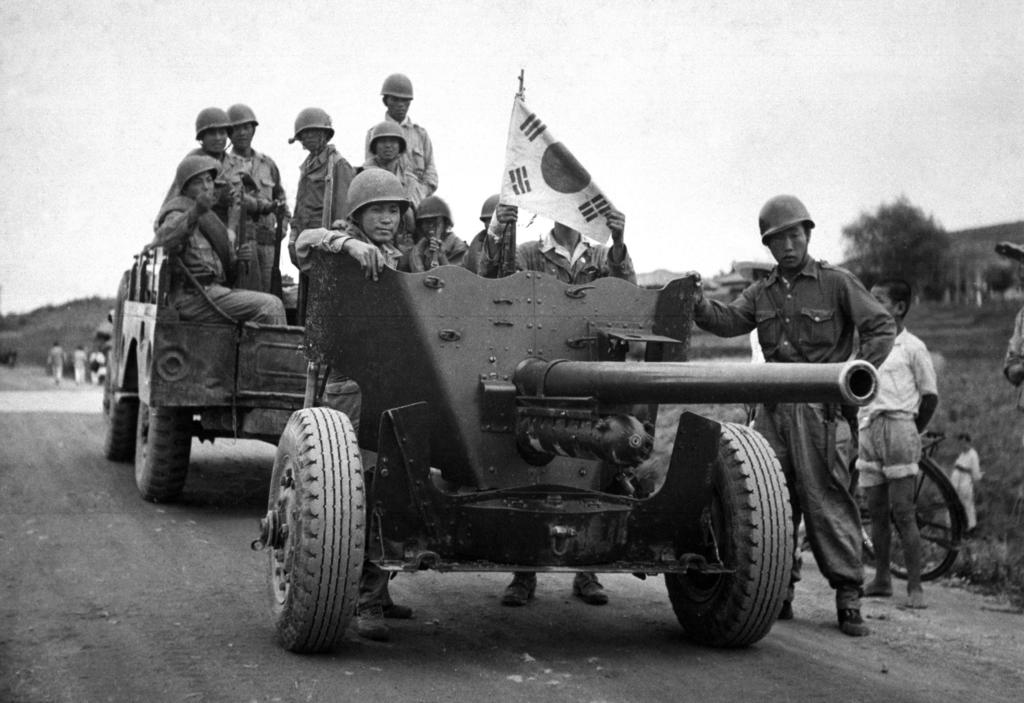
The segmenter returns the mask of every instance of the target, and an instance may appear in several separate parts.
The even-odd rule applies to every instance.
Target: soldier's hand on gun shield
[[[359,263],[366,277],[377,281],[380,273],[385,266],[385,261],[379,249],[372,244],[352,238],[344,242],[343,249]]]

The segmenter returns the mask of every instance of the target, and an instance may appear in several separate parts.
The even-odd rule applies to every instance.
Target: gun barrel
[[[865,361],[822,364],[801,363],[769,364],[694,362],[593,362],[562,360],[549,361],[532,358],[520,362],[513,378],[520,394],[529,396],[594,397],[604,403],[728,403],[813,402],[864,405],[873,399],[877,390],[877,375],[873,366]]]

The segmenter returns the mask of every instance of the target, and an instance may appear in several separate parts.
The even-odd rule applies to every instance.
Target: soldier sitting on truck
[[[216,160],[204,155],[191,155],[184,158],[176,170],[174,196],[168,199],[161,208],[156,221],[156,234],[149,247],[162,246],[169,254],[176,255],[181,265],[173,271],[170,301],[183,320],[206,322],[249,321],[272,325],[286,325],[284,306],[280,299],[270,294],[245,290],[233,290],[228,286],[238,260],[255,261],[255,250],[252,241],[244,244],[235,252],[229,231],[213,211],[215,182],[221,166]]]
[[[452,231],[453,223],[451,212],[444,200],[437,196],[431,195],[424,199],[415,213],[415,243],[410,250],[405,253],[405,261],[399,266],[413,272],[422,272],[440,265],[461,265],[467,249],[467,244]]]
[[[295,249],[298,266],[302,270],[309,269],[312,250],[349,255],[360,263],[368,279],[376,280],[384,267],[397,268],[403,253],[392,243],[409,204],[400,181],[390,172],[380,169],[371,169],[354,176],[347,194],[348,218],[331,229],[319,228],[307,229],[296,238]],[[364,564],[355,622],[357,633],[364,638],[380,641],[387,641],[391,634],[383,619],[405,619],[413,617],[411,609],[393,603],[388,592],[388,574],[368,559]],[[356,382],[343,374],[343,370],[331,369],[325,386],[324,405],[347,414],[357,434],[361,407],[361,392]]]
[[[588,283],[598,278],[611,277],[621,278],[636,284],[636,278],[631,259],[624,243],[624,215],[616,210],[610,210],[605,218],[612,233],[613,246],[597,245],[587,240],[576,230],[556,221],[542,240],[522,243],[515,250],[515,270],[546,272],[555,276],[560,281],[571,284]],[[518,210],[515,206],[498,204],[480,252],[479,274],[486,277],[496,277],[499,272],[500,238],[503,227],[516,223]],[[524,606],[533,597],[536,587],[536,572],[514,572],[514,579],[506,588],[500,603],[507,606]],[[589,605],[604,605],[609,600],[595,573],[578,571],[573,581],[573,594]]]

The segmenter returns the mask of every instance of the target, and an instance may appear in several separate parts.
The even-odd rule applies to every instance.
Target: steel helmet
[[[228,108],[227,113],[230,122],[230,126],[232,127],[247,123],[252,123],[258,126],[258,121],[253,111],[248,105],[238,103],[233,105]]]
[[[197,116],[195,122],[196,140],[200,139],[202,135],[206,130],[220,128],[229,129],[232,124],[226,112],[220,108],[214,107],[208,107],[200,111]]]
[[[481,210],[480,219],[482,221],[486,224],[490,222],[493,213],[499,202],[500,194],[495,194],[488,197],[484,202]]]
[[[381,96],[391,96],[400,98],[413,99],[413,90],[411,81],[406,75],[399,73],[389,75],[384,81],[381,90]]]
[[[404,153],[407,148],[406,140],[401,126],[397,123],[393,121],[383,121],[372,128],[370,135],[369,147],[372,154],[375,140],[384,137],[392,137],[397,138],[400,142],[400,153]]]
[[[445,217],[450,225],[454,225],[450,209],[446,202],[438,196],[431,195],[423,199],[416,210],[415,217],[416,221],[433,217]]]
[[[287,141],[291,144],[298,140],[300,134],[304,129],[317,128],[328,130],[328,140],[332,138],[334,133],[330,117],[326,111],[317,107],[309,107],[302,110],[297,116],[295,121],[294,136]]]
[[[185,157],[179,164],[176,170],[175,181],[178,186],[179,192],[182,191],[190,179],[204,172],[212,171],[215,179],[221,168],[220,163],[214,158],[204,155],[191,155]]]
[[[815,225],[806,208],[800,200],[794,196],[788,195],[778,195],[768,200],[762,208],[759,214],[759,227],[763,244],[767,244],[767,239],[772,235],[795,224],[803,222],[808,223],[808,229],[812,229]]]
[[[400,205],[403,215],[410,204],[399,179],[389,171],[379,168],[370,168],[359,173],[352,179],[347,193],[348,217],[352,217],[361,208],[372,203],[385,202],[396,202]]]

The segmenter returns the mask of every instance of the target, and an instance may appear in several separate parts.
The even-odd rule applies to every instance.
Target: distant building
[[[1018,221],[950,232],[952,257],[955,267],[952,273],[953,287],[947,296],[951,300],[957,302],[967,302],[975,299],[979,291],[988,292],[985,277],[986,270],[994,266],[1009,265],[1008,260],[996,254],[994,250],[995,245],[1003,240],[1024,245],[1024,221]],[[1020,296],[1020,289],[1013,288],[1007,292],[1008,297]]]

